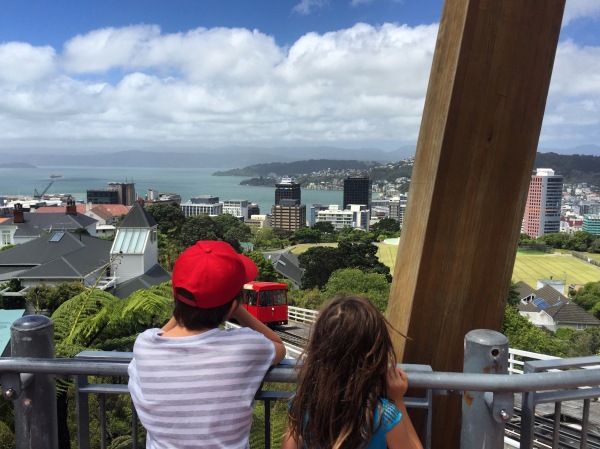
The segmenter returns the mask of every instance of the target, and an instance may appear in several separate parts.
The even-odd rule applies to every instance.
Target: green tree
[[[172,271],[175,262],[179,255],[183,252],[185,248],[180,241],[179,238],[175,238],[169,234],[164,234],[159,229],[157,233],[158,239],[158,260],[160,265],[168,271]]]
[[[588,252],[593,253],[600,253],[600,237],[598,237],[592,242],[588,248]]]
[[[584,287],[580,288],[575,294],[573,298],[574,302],[586,310],[591,311],[600,301],[600,282],[589,282],[584,285]]]
[[[327,282],[331,274],[336,270],[344,267],[344,262],[341,257],[338,249],[333,247],[317,246],[309,249],[298,256],[300,267],[304,269],[302,280],[302,289],[322,288]]]
[[[275,282],[279,280],[279,276],[274,267],[272,263],[266,259],[262,253],[257,251],[253,251],[245,253],[245,255],[252,259],[256,264],[259,270],[258,275],[256,279],[258,281],[271,282]]]
[[[370,228],[371,231],[376,234],[385,233],[395,233],[400,231],[400,225],[398,221],[392,218],[387,217],[380,220],[373,224]]]
[[[331,234],[335,233],[335,229],[332,223],[328,221],[319,221],[314,224],[313,229],[320,231],[323,234]]]
[[[202,214],[188,218],[181,228],[181,242],[185,248],[190,247],[200,240],[219,240],[218,235],[219,229],[211,217],[206,214]]]
[[[333,273],[326,284],[323,292],[326,298],[331,298],[337,295],[343,295],[354,294],[363,295],[373,302],[380,311],[384,313],[386,311],[390,292],[390,284],[384,274],[364,272],[356,268],[339,269]]]
[[[50,286],[42,283],[32,288],[29,288],[25,294],[26,301],[31,301],[35,308],[37,313],[44,311],[54,312],[61,304],[86,290],[85,286],[79,282],[71,282],[67,283],[62,283],[55,286]]]
[[[319,310],[322,305],[328,298],[323,294],[319,288],[311,288],[313,289],[301,290],[289,290],[288,295],[288,301],[289,305],[307,309]]]
[[[567,357],[586,357],[600,354],[600,328],[587,328],[581,331],[576,331],[572,332],[568,340],[567,349]]]
[[[367,272],[383,274],[390,283],[392,280],[389,267],[382,263],[377,256],[378,247],[371,242],[365,242],[353,243],[346,241],[338,243],[338,249],[341,257],[344,262],[343,268],[357,268]]]
[[[568,234],[564,233],[549,233],[541,236],[536,239],[536,243],[545,244],[552,247],[556,249],[573,249],[569,245],[571,238]]]
[[[564,357],[567,351],[566,345],[546,332],[530,323],[525,317],[521,316],[516,308],[510,306],[506,308],[502,332],[508,338],[510,347],[517,349],[560,357]]]
[[[566,247],[567,249],[571,249],[577,251],[585,252],[592,243],[595,240],[596,236],[586,231],[575,231],[570,237]]]
[[[225,241],[231,244],[230,240],[240,242],[249,241],[251,240],[252,234],[250,227],[238,218],[230,214],[222,214],[212,218],[217,227],[217,234]]]
[[[186,218],[180,207],[175,203],[166,202],[164,203],[156,203],[147,207],[146,210],[158,225],[158,230],[166,235],[173,234],[177,235]]]
[[[519,303],[520,299],[519,294],[517,290],[516,285],[515,283],[511,281],[509,288],[507,304],[510,306],[515,306]]]
[[[292,240],[298,243],[319,243],[321,240],[321,231],[309,228],[300,228],[292,235]]]

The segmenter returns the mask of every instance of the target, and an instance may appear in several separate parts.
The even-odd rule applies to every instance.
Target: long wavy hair
[[[369,300],[360,296],[338,296],[329,301],[320,312],[317,320],[313,326],[309,342],[305,349],[305,356],[298,373],[298,387],[290,405],[288,418],[290,433],[300,448],[315,449],[359,449],[364,447],[379,426],[374,424],[374,414],[379,404],[379,398],[386,396],[386,375],[389,364],[397,364],[388,329],[389,323]]]

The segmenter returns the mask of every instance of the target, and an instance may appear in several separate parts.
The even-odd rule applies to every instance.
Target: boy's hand
[[[405,372],[399,368],[393,366],[388,369],[387,376],[387,388],[388,398],[397,404],[403,401],[404,396],[408,388],[408,380]]]

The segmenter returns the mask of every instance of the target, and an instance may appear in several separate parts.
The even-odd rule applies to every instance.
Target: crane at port
[[[35,199],[39,199],[43,197],[43,196],[48,190],[52,185],[54,183],[55,179],[51,179],[49,183],[44,190],[40,193],[38,193],[37,189],[34,189],[34,197]]]

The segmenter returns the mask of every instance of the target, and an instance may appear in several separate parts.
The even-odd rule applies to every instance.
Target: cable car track
[[[305,338],[287,331],[286,331],[279,327],[273,329],[276,334],[280,336],[284,343],[288,343],[301,349],[305,349],[304,348],[308,340]]]
[[[552,448],[553,441],[554,423],[553,418],[535,416],[534,439],[533,447],[541,449],[544,448]],[[581,446],[581,430],[566,424],[561,423],[558,430],[559,434],[559,447],[566,449],[579,449]],[[510,438],[520,440],[520,435],[521,431],[520,424],[520,410],[515,407],[513,419],[518,418],[518,422],[509,422],[506,426],[505,435]],[[587,448],[592,449],[600,449],[600,435],[593,432],[588,432],[587,439]]]

